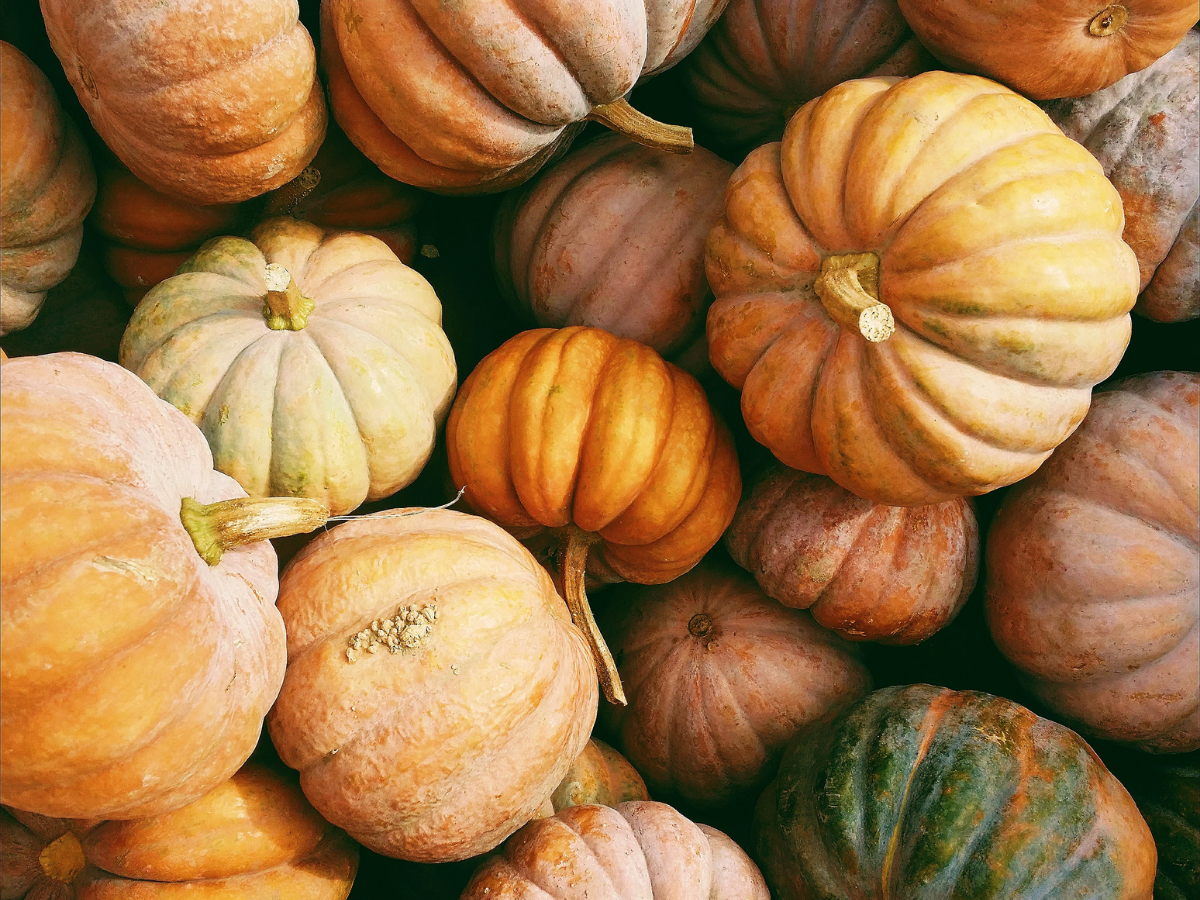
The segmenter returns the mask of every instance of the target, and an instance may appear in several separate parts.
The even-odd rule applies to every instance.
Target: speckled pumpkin
[[[432,453],[436,431],[448,412],[457,377],[452,348],[441,329],[441,304],[426,279],[400,262],[382,240],[351,232],[328,232],[311,224],[284,217],[261,222],[249,239],[226,237],[211,239],[174,275],[142,298],[122,341],[120,361],[202,428],[218,469],[235,478],[252,496],[302,496],[320,500],[338,515],[368,500],[388,496],[413,481]]]
[[[1113,372],[1128,343],[1138,282],[1137,257],[1121,239],[1124,220],[1119,196],[1092,155],[1065,136],[1036,105],[992,81],[968,75],[928,72],[908,79],[874,78],[845,82],[802,108],[790,121],[782,142],[754,150],[732,176],[726,195],[726,214],[707,239],[707,274],[716,296],[707,320],[710,359],[726,380],[742,391],[741,408],[750,433],[791,468],[823,474],[862,498],[893,506],[919,506],[987,492],[1030,475],[1084,418],[1093,385]]]

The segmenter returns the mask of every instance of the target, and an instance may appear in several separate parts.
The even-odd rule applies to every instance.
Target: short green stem
[[[310,532],[324,524],[328,520],[329,510],[318,501],[305,498],[276,497],[258,498],[236,498],[205,505],[188,496],[181,501],[180,519],[200,556],[211,566],[217,566],[226,550],[268,539]]]
[[[573,622],[582,631],[591,651],[603,693],[609,702],[622,706],[628,705],[617,667],[595,620],[585,591],[586,561],[591,545],[601,540],[598,535],[583,530],[573,525],[568,525],[568,538],[560,552],[560,572],[565,594],[565,600],[571,613]]]

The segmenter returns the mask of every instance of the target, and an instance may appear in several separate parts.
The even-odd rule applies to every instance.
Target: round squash
[[[972,0],[898,0],[901,12],[921,42],[949,68],[993,77],[1034,100],[1084,96],[1113,84],[1128,74],[1145,68],[1174,47],[1198,20],[1195,0],[1123,0],[1119,3],[1096,0],[992,0],[985,5]]]
[[[83,822],[48,818],[14,810],[3,814],[4,844],[1,853],[6,874],[15,873],[11,885],[6,877],[4,897],[73,898],[80,900],[166,900],[195,892],[227,900],[240,900],[273,896],[299,900],[346,900],[354,880],[359,854],[357,846],[318,815],[292,781],[263,766],[248,762],[231,778],[201,798],[177,810],[131,821]]]
[[[1138,280],[1137,258],[1120,237],[1124,223],[1119,197],[1090,153],[1060,132],[1039,108],[994,82],[968,75],[928,72],[908,79],[874,78],[846,82],[807,104],[791,119],[781,144],[767,144],[750,154],[729,181],[725,216],[707,239],[707,275],[716,296],[707,320],[710,357],[716,370],[741,393],[741,409],[750,434],[791,468],[823,474],[862,498],[893,506],[920,506],[992,490],[1030,475],[1084,418],[1093,385],[1113,372],[1128,343]]]
[[[757,867],[733,840],[709,826],[695,824],[668,805],[651,801],[634,801],[611,807],[594,805],[574,806],[548,818],[532,821],[506,842],[501,853],[488,859],[470,881],[461,900],[491,900],[498,897],[538,897],[547,900],[676,900],[769,900],[768,889]]]
[[[625,757],[603,741],[592,738],[569,768],[562,781],[551,796],[552,814],[570,807],[590,804],[612,806],[628,801],[649,799],[647,788],[641,776]]]
[[[777,900],[804,900],[816,896],[890,900],[952,897],[956,900],[994,900],[1013,897],[1087,898],[1091,900],[1150,900],[1157,856],[1151,834],[1130,796],[1078,735],[1005,699],[977,692],[916,685],[880,689],[847,709],[836,720],[806,727],[787,748],[777,779],[761,796],[754,816],[756,856]]]
[[[265,538],[312,529],[325,522],[326,511],[311,500],[249,501],[235,481],[215,471],[203,434],[127,370],[81,354],[61,353],[7,361],[0,387],[0,563],[0,803],[55,817],[135,818],[169,811],[196,800],[233,775],[254,749],[267,710],[279,692],[285,661],[283,623],[273,603],[277,589],[276,556]]]
[[[664,583],[690,570],[717,541],[731,519],[741,490],[736,451],[727,429],[714,414],[698,382],[643,344],[618,338],[601,329],[572,326],[561,329],[537,329],[516,335],[484,359],[465,381],[447,420],[446,437],[450,474],[472,508],[526,539],[552,528],[556,533],[564,594],[576,622],[589,633],[606,697],[613,702],[624,702],[616,669],[594,624],[584,591],[584,572],[591,567],[606,581],[623,580],[646,584]]]
[[[847,644],[814,622],[808,613],[787,608],[766,596],[747,574],[729,564],[706,560],[683,576],[665,585],[613,587],[600,620],[617,662],[629,701],[628,707],[606,705],[602,712],[606,727],[619,737],[619,745],[655,793],[678,795],[698,806],[719,806],[763,787],[771,777],[784,746],[803,725],[833,714],[871,690],[871,677]]]
[[[703,340],[704,322],[711,295],[704,273],[704,245],[708,232],[721,215],[725,185],[734,167],[701,147],[686,156],[666,154],[610,133],[567,155],[520,191],[509,192],[496,215],[492,233],[495,272],[502,295],[523,316],[543,326],[588,325],[643,343],[669,358]]]
[[[1096,737],[1129,742],[1152,751],[1175,752],[1200,749],[1200,528],[1200,374],[1161,372],[1128,379],[1096,397],[1092,410],[1080,428],[1036,475],[1007,494],[988,534],[986,607],[989,626],[997,646],[1022,672],[1030,689],[1048,706]]]
[[[735,562],[750,572],[767,595],[789,607],[809,610],[818,623],[851,640],[868,640],[893,645],[916,644],[938,631],[956,616],[973,590],[978,573],[980,548],[978,527],[971,502],[964,498],[913,508],[884,506],[858,497],[822,476],[802,473],[776,463],[764,469],[748,489],[723,540]]]
[[[1076,100],[1060,100],[1046,104],[1047,111],[1067,136],[1082,143],[1094,154],[1121,196],[1126,217],[1123,239],[1137,254],[1141,275],[1141,294],[1133,311],[1158,321],[1173,322],[1200,317],[1200,246],[1196,227],[1200,216],[1200,34],[1189,30],[1179,45],[1147,68],[1123,79],[1120,83]]]
[[[439,192],[491,192],[518,185],[565,148],[585,118],[598,120],[638,140],[682,152],[692,149],[690,129],[663,125],[634,111],[623,98],[640,78],[668,68],[690,51],[717,19],[728,0],[605,0],[589,3],[582,15],[578,4],[562,1],[497,4],[482,0],[452,4],[421,0],[328,0],[322,4],[322,55],[335,117],[350,139],[388,175],[398,180]]]
[[[377,853],[414,861],[439,862],[469,858],[492,849],[537,812],[585,746],[596,715],[597,687],[587,646],[545,571],[513,537],[485,519],[447,510],[395,510],[353,520],[315,538],[295,557],[282,575],[278,605],[287,629],[288,667],[280,695],[267,720],[271,739],[283,762],[299,771],[303,792],[323,816]]]
[[[293,179],[314,156],[324,134],[327,113],[316,73],[315,48],[307,31],[299,22],[296,0],[257,0],[252,4],[211,3],[206,0],[179,0],[147,6],[142,0],[40,0],[48,38],[97,133],[137,178],[162,193],[200,205],[234,203],[263,194]]]
[[[284,217],[261,222],[248,240],[229,236],[211,239],[174,275],[142,298],[122,341],[120,361],[201,427],[212,449],[217,469],[235,478],[252,496],[300,496],[319,499],[337,516],[367,501],[387,496],[412,482],[432,454],[437,430],[449,410],[457,379],[453,352],[441,328],[441,303],[424,278],[406,266],[378,239],[350,232],[327,232],[314,225]]]
[[[17,48],[0,40],[0,66],[5,74],[0,85],[0,335],[29,326],[45,301],[46,291],[64,280],[76,262],[83,234],[83,223],[96,195],[96,180],[88,150],[76,125],[64,114],[46,76]]]
[[[698,129],[716,147],[745,148],[780,139],[787,121],[800,106],[845,80],[874,75],[913,75],[933,67],[933,59],[914,36],[892,0],[732,0],[720,20],[679,69],[683,85],[695,104]]]

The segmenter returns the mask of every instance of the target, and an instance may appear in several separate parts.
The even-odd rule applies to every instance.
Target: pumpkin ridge
[[[1146,528],[1188,549],[1196,549],[1199,545],[1188,536],[1179,533],[1167,526],[1144,517],[1136,511],[1117,508],[1109,502],[1109,497],[1094,495],[1084,480],[1077,480],[1072,486],[1073,490],[1066,490],[1066,484],[1053,491],[1048,491],[1047,496],[1059,494],[1096,507]],[[1145,466],[1154,477],[1157,483],[1164,485],[1174,493],[1174,487],[1151,466]],[[1180,496],[1180,500],[1188,500]],[[1143,473],[1144,478],[1149,476]]]
[[[576,68],[570,62],[561,49],[551,40],[549,36],[521,7],[519,2],[506,3],[508,12],[524,26],[558,61],[570,77],[578,86],[581,92],[592,105],[598,105],[600,101],[589,93],[583,81],[579,76]],[[465,69],[461,61],[459,65]]]
[[[724,730],[729,728],[723,722],[722,727],[724,733],[735,733],[744,738],[748,733],[754,740],[754,748],[760,759],[766,759],[769,754],[761,736],[753,726],[753,720],[744,708],[724,673],[711,667],[704,667],[708,672],[709,677],[702,679],[702,685],[708,686],[702,691],[712,703],[702,703],[701,709],[717,708],[716,688],[720,687],[729,707],[735,715],[738,724],[734,729]],[[731,769],[729,756],[720,740],[721,732],[717,731],[713,722],[705,715],[705,726],[712,738],[715,755],[726,770]],[[741,637],[753,649],[754,637],[750,635],[742,636],[735,633],[725,639]]]
[[[854,536],[846,546],[845,552],[840,554],[834,567],[834,574],[820,589],[816,594],[812,602],[806,607],[816,619],[818,608],[827,594],[835,594],[841,585],[846,560],[860,552],[860,546],[866,535],[873,529],[868,526],[873,524],[873,520],[880,518],[878,511],[881,507],[874,504],[872,509],[866,515],[858,517],[858,521]],[[788,563],[794,559],[797,554],[793,554]],[[886,509],[897,509],[894,507],[882,507]],[[766,533],[765,528],[762,534]]]
[[[205,410],[224,378],[217,379],[211,386],[202,403],[194,405],[186,404],[186,409],[177,403],[180,390],[184,385],[193,388],[207,383],[210,379],[203,379],[199,385],[192,363],[203,358],[213,359],[213,345],[236,346],[244,336],[245,340],[237,350],[221,355],[231,357],[230,364],[252,347],[262,338],[262,334],[240,335],[223,331],[213,335],[207,340],[196,342],[192,350],[173,366],[160,368],[158,372],[144,374],[147,364],[155,361],[160,351],[164,354],[170,352],[172,344],[182,343],[195,334],[203,334],[210,325],[198,319],[177,329],[167,330],[163,339],[139,361],[127,360],[130,371],[139,371],[139,375],[163,399],[181,411],[192,421],[198,424],[203,422]],[[249,318],[249,316],[228,316],[223,318]]]
[[[550,818],[563,826],[576,835],[596,864],[595,868],[588,866],[586,870],[590,872],[597,871],[604,876],[612,897],[619,898],[620,894],[608,868],[603,863],[588,840],[588,836],[584,834],[584,829],[574,817],[560,817],[556,814]],[[530,900],[537,900],[537,898],[530,898]]]
[[[166,344],[179,330],[199,327],[204,320],[231,318],[262,319],[257,305],[253,310],[246,307],[225,305],[211,312],[198,311],[198,315],[177,325],[169,304],[163,304],[159,301],[152,305],[141,303],[135,312],[125,333],[122,337],[119,357],[123,366],[134,372],[145,365],[147,359]],[[148,344],[145,339],[152,326],[156,333],[154,344]],[[160,312],[159,318],[151,321],[151,327],[144,324],[156,312]],[[223,305],[228,303],[223,297]]]

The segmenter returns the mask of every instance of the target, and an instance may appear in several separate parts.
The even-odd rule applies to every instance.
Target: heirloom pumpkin
[[[202,433],[134,376],[116,365],[73,352],[9,360],[0,383],[0,563],[0,803],[55,817],[135,818],[174,810],[208,793],[237,770],[253,751],[267,710],[279,692],[285,661],[283,623],[273,603],[277,589],[276,556],[265,538],[312,529],[325,522],[326,510],[308,500],[250,501],[233,480],[215,471]]]
[[[610,806],[629,801],[650,799],[646,786],[638,771],[616,749],[593,737],[567,771],[562,781],[551,796],[552,815],[568,807],[588,804]]]
[[[854,896],[866,900],[913,900],[952,897],[956,900],[992,900],[1015,897],[1051,897],[1062,900],[1150,900],[1157,854],[1149,829],[1128,793],[1077,734],[1002,697],[921,685],[880,689],[843,712],[836,720],[806,727],[788,747],[775,782],[761,795],[754,817],[756,856],[777,900]]]
[[[1179,45],[1144,70],[1127,76],[1118,84],[1077,100],[1060,100],[1045,105],[1049,114],[1067,136],[1082,143],[1097,157],[1122,199],[1126,220],[1123,238],[1137,254],[1141,275],[1141,294],[1133,311],[1158,321],[1178,321],[1200,317],[1200,237],[1197,233],[1200,220],[1200,33],[1189,31]]]
[[[1196,0],[1122,0],[1121,4],[1098,0],[996,0],[983,5],[973,0],[898,0],[901,12],[921,42],[948,67],[993,77],[1034,100],[1083,96],[1112,85],[1126,75],[1145,68],[1173,48],[1198,20]]]
[[[597,687],[587,645],[545,571],[513,537],[483,518],[441,509],[391,511],[357,519],[318,536],[295,557],[282,576],[278,606],[287,628],[288,670],[268,723],[271,739],[283,762],[299,771],[303,792],[324,817],[376,852],[423,863],[464,859],[490,850],[536,814],[586,744],[596,715]]]
[[[694,566],[720,537],[732,517],[742,487],[735,449],[727,429],[713,413],[698,381],[641,343],[617,338],[602,329],[572,326],[561,329],[538,329],[518,334],[484,359],[464,382],[447,421],[446,436],[450,474],[471,507],[526,539],[551,528],[558,545],[564,595],[576,623],[589,633],[606,696],[612,702],[624,702],[616,669],[593,622],[584,591],[584,570],[594,568],[604,579],[656,584],[674,579]]]
[[[93,900],[124,898],[171,898],[201,892],[210,897],[238,900],[272,896],[300,900],[345,900],[354,881],[359,855],[357,845],[320,817],[290,780],[259,764],[247,763],[231,778],[201,798],[177,810],[131,821],[84,822],[47,818],[12,809],[3,815],[4,897]]]
[[[668,805],[651,801],[619,803],[615,808],[595,805],[572,806],[553,817],[533,820],[507,842],[501,852],[485,861],[462,894],[462,900],[488,900],[499,897],[535,897],[561,900],[770,900],[762,874],[741,848],[726,835],[708,826],[695,824]]]
[[[893,506],[919,506],[990,491],[1030,475],[1084,418],[1093,385],[1113,372],[1127,345],[1138,280],[1136,256],[1119,238],[1124,224],[1120,199],[1091,154],[1061,133],[1038,107],[996,83],[972,76],[931,71],[908,79],[874,78],[846,82],[804,106],[790,121],[782,142],[754,150],[734,174],[727,190],[726,213],[707,239],[707,274],[716,296],[707,319],[710,359],[726,380],[742,391],[741,408],[750,434],[791,468],[823,474],[863,498]]]
[[[800,472],[776,463],[764,469],[748,489],[723,540],[736,563],[749,571],[767,595],[789,607],[809,610],[818,623],[851,640],[867,640],[890,644],[913,644],[926,639],[953,619],[968,599],[977,579],[980,550],[978,526],[970,500],[963,498],[915,508],[891,507],[863,500],[824,477]]]
[[[45,301],[46,291],[64,280],[76,262],[83,235],[83,222],[95,198],[96,182],[91,159],[80,132],[62,110],[47,78],[20,50],[0,40],[0,66],[5,74],[0,84],[0,335],[29,326]]]
[[[299,22],[296,0],[256,0],[252,5],[186,0],[148,5],[140,0],[40,0],[48,38],[96,132],[138,179],[163,193],[196,204],[234,203],[264,194],[294,178],[315,155],[326,128],[326,108],[316,73],[315,48],[307,31]]]
[[[623,98],[639,79],[669,67],[692,49],[720,14],[728,0],[598,0],[583,8],[572,2],[496,4],[483,0],[453,5],[419,0],[328,0],[322,3],[322,55],[335,117],[352,141],[388,175],[406,183],[441,192],[484,192],[504,190],[525,180],[567,146],[585,118],[597,120],[640,141],[682,152],[692,149],[690,129],[664,125],[635,112]]]
[[[159,284],[141,301],[122,340],[121,362],[201,427],[210,444],[217,468],[235,478],[252,496],[302,496],[320,499],[335,515],[350,511],[366,500],[388,496],[413,481],[432,453],[437,429],[447,414],[457,381],[453,352],[440,327],[442,306],[426,279],[400,262],[382,240],[350,232],[329,233],[316,226],[284,217],[261,222],[249,240],[226,236],[210,240],[173,277]]]
[[[700,147],[684,157],[638,145],[617,134],[610,133],[567,155],[520,191],[508,194],[495,217],[492,239],[496,277],[502,294],[524,317],[544,326],[589,325],[647,344],[668,359],[699,341],[701,362],[707,366],[707,352],[703,345],[704,319],[712,296],[704,275],[704,241],[722,212],[724,189],[733,166]]]
[[[1080,428],[1034,476],[1008,493],[988,533],[986,615],[996,646],[1023,672],[1027,684],[1043,703],[1092,734],[1166,753],[1200,749],[1200,512],[1200,374],[1160,372],[1129,379],[1096,396],[1092,410]]]

